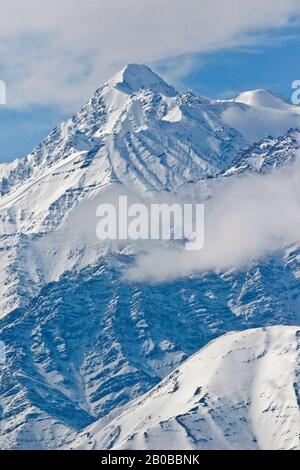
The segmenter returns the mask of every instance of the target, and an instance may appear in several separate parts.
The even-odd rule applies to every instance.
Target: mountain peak
[[[255,90],[251,90],[240,93],[234,100],[234,102],[245,104],[251,106],[260,107],[264,107],[282,110],[290,107],[291,105],[285,101],[282,97],[271,92],[265,89],[259,89]]]
[[[151,70],[148,66],[140,64],[129,64],[115,75],[108,83],[124,93],[131,95],[141,89],[149,89],[152,91],[160,93],[166,96],[175,96],[178,94],[174,88],[166,83],[162,78]]]

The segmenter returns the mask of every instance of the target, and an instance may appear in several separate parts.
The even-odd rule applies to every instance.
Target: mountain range
[[[95,231],[95,207],[112,194],[124,193],[144,202],[163,197],[172,200],[196,190],[207,201],[220,183],[253,174],[262,175],[290,166],[298,160],[300,140],[300,108],[265,90],[246,91],[232,100],[211,100],[190,91],[180,93],[144,65],[131,64],[97,90],[89,102],[75,115],[57,128],[25,158],[0,166],[0,319],[0,339],[6,346],[6,360],[0,370],[0,449],[115,448],[260,448],[299,449],[299,300],[300,246],[289,245],[241,267],[222,271],[194,272],[169,282],[138,282],[126,278],[126,272],[134,263],[140,247],[128,242],[110,245],[97,239]]]

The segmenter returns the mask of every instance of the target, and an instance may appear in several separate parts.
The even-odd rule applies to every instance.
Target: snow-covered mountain
[[[129,404],[123,412],[106,425],[101,421],[89,427],[79,435],[71,447],[85,449],[199,449],[300,450],[299,420],[300,414],[299,376],[300,372],[300,330],[295,327],[272,327],[265,329],[250,330],[225,335],[209,344],[187,360],[157,386],[145,395]]]
[[[251,129],[255,127],[262,139],[268,136],[279,137],[293,127],[300,127],[300,108],[286,103],[273,96],[275,103],[280,102],[275,109],[280,123],[280,130],[270,117],[275,105],[267,106],[268,100],[255,98],[255,92],[248,92],[252,98],[242,100],[241,96],[232,101],[212,101],[191,92],[179,94],[148,68],[140,65],[130,65],[101,87],[79,113],[58,127],[26,158],[4,165],[0,165],[0,184],[2,196],[0,200],[1,228],[2,233],[33,233],[48,232],[59,225],[80,200],[91,197],[103,189],[105,185],[117,182],[138,191],[174,191],[186,183],[197,181],[225,170],[230,166],[234,157],[242,150],[258,140],[251,137]],[[229,113],[237,116],[237,125],[226,124]],[[286,112],[289,116],[288,123],[284,118]],[[249,133],[239,130],[242,125]],[[270,101],[272,96],[268,92],[267,96]]]
[[[296,276],[299,264],[293,251],[285,260],[271,259],[241,272],[231,272],[221,276],[213,273],[186,278],[172,283],[156,285],[125,283],[122,279],[122,273],[130,261],[127,255],[101,258],[95,266],[76,271],[66,272],[59,281],[48,285],[25,307],[9,314],[1,323],[1,339],[7,346],[7,361],[1,370],[0,386],[1,426],[1,448],[56,448],[73,439],[83,428],[149,390],[186,359],[209,341],[229,331],[276,324],[299,324],[299,282]]]
[[[81,238],[76,244],[67,233],[74,232],[74,224],[81,216],[73,216],[73,227],[69,228],[69,219],[76,210],[80,214],[83,203],[102,198],[103,192],[113,185],[138,193],[139,197],[148,197],[150,193],[164,191],[173,192],[191,182],[203,181],[232,167],[235,157],[254,142],[251,135],[241,131],[240,126],[249,130],[256,128],[263,138],[269,133],[278,136],[278,125],[269,118],[275,107],[267,107],[266,99],[244,99],[238,98],[234,101],[212,101],[191,92],[180,94],[144,65],[129,65],[99,89],[88,103],[72,118],[59,126],[27,157],[6,165],[0,165],[0,185],[2,196],[0,200],[0,233],[2,249],[0,271],[3,282],[0,288],[0,318],[15,308],[22,306],[38,293],[40,288],[48,282],[58,280],[63,271],[85,266],[95,261],[102,250],[93,242],[90,251]],[[300,124],[299,108],[287,105],[284,101],[279,107],[278,98],[273,97],[277,104],[276,115],[280,123],[280,133]],[[236,129],[226,124],[228,115],[237,115]],[[58,235],[48,236],[58,230]],[[57,243],[61,247],[58,254]]]
[[[189,93],[179,94],[145,66],[133,65],[127,67],[99,89],[88,103],[72,118],[58,127],[26,158],[0,167],[1,187],[4,198],[2,207],[10,206],[11,199],[19,198],[29,184],[32,194],[43,195],[37,187],[49,186],[49,179],[54,187],[62,186],[62,190],[72,189],[76,186],[93,189],[111,181],[119,181],[127,185],[150,190],[174,189],[187,181],[197,180],[201,177],[214,174],[229,163],[238,150],[245,145],[243,138],[233,129],[223,122],[218,107],[211,106],[210,101],[200,96]],[[42,210],[48,209],[53,200],[52,198]]]
[[[52,280],[57,280],[66,269],[71,269],[76,265],[84,266],[91,262],[91,255],[87,255],[88,261],[84,260],[85,246],[70,246],[70,237],[59,234],[59,238],[67,241],[64,250],[65,256],[60,252],[58,262],[44,261],[45,253],[51,252],[51,259],[57,251],[57,240],[55,236],[54,246],[47,235],[64,225],[63,233],[70,232],[66,219],[82,202],[102,197],[103,191],[113,184],[122,186],[145,196],[148,192],[172,191],[187,182],[194,181],[213,175],[226,168],[238,151],[246,145],[242,135],[222,122],[220,108],[214,109],[208,100],[191,93],[179,94],[145,66],[130,65],[101,87],[79,113],[58,127],[26,158],[0,167],[0,184],[2,195],[0,199],[0,233],[3,249],[0,267],[3,283],[0,287],[0,317],[25,304],[29,298],[37,294],[42,285]],[[93,250],[94,262],[99,253],[99,247]]]
[[[124,281],[124,272],[134,261],[136,248],[128,245],[108,247],[95,238],[95,207],[110,194],[117,192],[133,194],[136,199],[151,200],[158,195],[171,199],[197,183],[209,195],[218,181],[255,171],[261,173],[289,164],[297,158],[299,131],[290,129],[300,127],[300,110],[265,92],[248,92],[231,101],[213,101],[190,92],[180,94],[144,65],[129,65],[100,88],[80,112],[58,127],[26,158],[0,167],[0,277],[0,338],[6,345],[7,361],[0,371],[0,448],[55,448],[69,445],[84,428],[110,414],[151,389],[189,357],[213,339],[233,330],[242,330],[280,324],[299,325],[299,294],[300,250],[298,246],[284,247],[281,252],[245,267],[221,273],[205,273],[158,285]]]

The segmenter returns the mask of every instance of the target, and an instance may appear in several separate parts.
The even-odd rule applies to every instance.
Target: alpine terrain
[[[232,100],[212,100],[189,91],[180,93],[144,65],[129,65],[101,87],[80,111],[56,129],[25,158],[0,166],[0,340],[5,348],[5,360],[0,362],[0,449],[149,449],[165,448],[218,449],[300,449],[299,389],[300,385],[300,244],[285,244],[250,263],[224,270],[199,271],[161,282],[132,279],[126,275],[145,245],[124,240],[119,243],[100,241],[96,236],[96,209],[99,203],[123,193],[138,201],[175,200],[188,197],[209,200],[221,183],[253,175],[265,175],[295,165],[300,154],[300,108],[265,90],[246,91]]]

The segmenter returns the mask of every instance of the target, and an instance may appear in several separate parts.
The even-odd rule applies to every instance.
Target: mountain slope
[[[277,138],[272,137],[268,137],[250,146],[241,152],[233,159],[232,166],[224,171],[222,174],[228,176],[235,174],[247,174],[251,173],[266,174],[277,168],[283,167],[295,162],[300,155],[300,132],[291,128],[287,133]]]
[[[295,327],[274,327],[266,329],[252,330],[226,335],[211,343],[185,362],[180,367],[146,395],[129,404],[126,410],[103,428],[103,423],[94,424],[79,436],[72,445],[73,448],[96,449],[270,449],[300,450],[300,413],[299,409],[300,369],[300,330]]]
[[[109,414],[147,391],[209,341],[230,331],[276,324],[299,324],[299,282],[295,274],[299,266],[292,251],[283,264],[279,257],[241,271],[227,273],[222,276],[212,273],[187,278],[168,284],[155,285],[126,283],[122,279],[122,274],[132,260],[126,255],[103,256],[95,266],[86,268],[78,273],[74,270],[63,275],[58,282],[45,286],[40,294],[26,307],[13,312],[0,322],[0,338],[7,348],[7,360],[0,373],[0,406],[2,410],[0,432],[1,448],[55,448],[65,445],[89,424]]]
[[[265,90],[256,90],[240,93],[229,105],[228,103],[222,114],[222,119],[230,126],[234,128],[246,138],[249,144],[263,139],[268,136],[277,137],[286,133],[289,128],[300,128],[300,110],[299,106],[291,105],[282,98]]]

